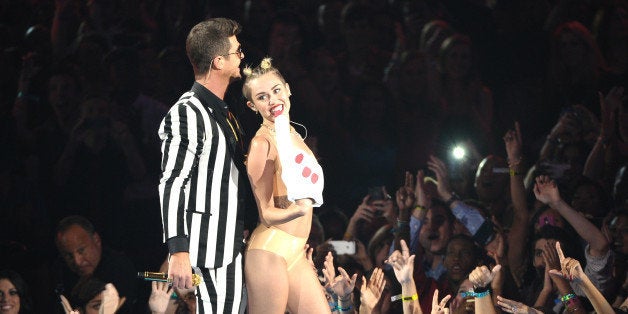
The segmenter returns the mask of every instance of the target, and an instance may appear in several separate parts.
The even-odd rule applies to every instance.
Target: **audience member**
[[[12,270],[4,269],[6,270],[0,270],[0,312],[8,314],[24,314],[33,313],[33,309],[32,300],[26,283],[18,273]]]
[[[81,216],[67,216],[58,223],[56,234],[56,242],[60,257],[53,267],[52,274],[54,278],[56,292],[65,295],[74,290],[80,281],[92,277],[101,281],[112,283],[119,292],[120,296],[126,298],[124,306],[120,309],[120,313],[132,313],[138,295],[136,277],[137,273],[131,261],[123,254],[115,251],[103,245],[102,239],[90,221]],[[73,292],[70,298],[70,304],[78,304],[79,300],[75,300]]]

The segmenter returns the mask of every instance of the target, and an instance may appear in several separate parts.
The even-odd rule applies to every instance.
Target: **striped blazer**
[[[211,268],[218,268],[230,264],[243,248],[243,222],[246,191],[251,192],[246,174],[242,149],[239,144],[242,139],[242,133],[237,123],[230,123],[227,118],[228,113],[227,104],[196,81],[191,90],[182,95],[175,105],[171,108],[162,121],[159,128],[162,156],[159,189],[164,241],[167,242],[170,253],[189,251],[192,266]]]

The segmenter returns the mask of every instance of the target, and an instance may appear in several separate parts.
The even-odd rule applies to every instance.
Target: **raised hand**
[[[520,127],[519,123],[515,121],[515,126],[514,130],[510,130],[505,134],[503,138],[508,158],[511,163],[515,163],[520,162],[522,154],[522,141]]]
[[[108,283],[105,285],[105,289],[102,293],[102,302],[100,306],[99,314],[113,314],[123,305],[125,301],[124,297],[120,298],[117,290],[113,284]]]
[[[446,304],[449,300],[451,297],[451,295],[448,295],[443,298],[439,303],[438,301],[439,295],[439,291],[437,288],[434,293],[432,303],[431,314],[449,314],[449,310],[446,306]]]
[[[324,267],[322,271],[327,283],[327,287],[331,289],[337,296],[342,297],[350,294],[354,289],[357,277],[357,273],[350,277],[348,274],[342,267],[338,267],[338,271],[340,272],[340,276],[336,276],[334,268],[333,260],[333,256],[331,252],[328,252],[324,263]]]
[[[550,204],[555,203],[561,200],[560,194],[555,182],[548,176],[543,175],[536,177],[535,182],[536,182],[533,189],[536,198],[540,201],[545,204]]]
[[[550,275],[556,276],[573,282],[579,285],[586,276],[581,266],[579,261],[573,258],[565,257],[560,245],[560,242],[556,242],[556,249],[559,259],[561,267],[561,270],[550,270]]]
[[[614,86],[605,97],[602,93],[598,93],[599,97],[600,106],[601,112],[601,121],[602,123],[600,136],[605,137],[609,137],[613,135],[615,126],[616,110],[621,107],[624,87]]]
[[[361,294],[361,298],[360,299],[363,306],[366,306],[369,311],[373,309],[379,301],[382,295],[384,288],[386,284],[383,271],[379,268],[375,268],[368,282],[364,276],[362,278],[362,285],[360,290]]]
[[[385,262],[390,265],[393,269],[396,277],[398,281],[402,284],[410,282],[413,278],[414,263],[415,255],[409,255],[409,249],[405,241],[403,239],[399,241],[401,246],[401,251],[395,250],[388,258]]]
[[[497,296],[497,305],[501,308],[503,312],[509,313],[522,314],[544,314],[540,311],[539,311],[532,307],[530,307],[520,302],[504,298],[500,296]]]
[[[167,282],[152,281],[151,284],[152,288],[148,303],[150,309],[152,313],[165,313],[169,302],[174,290]]]
[[[414,193],[416,198],[416,204],[428,208],[431,206],[431,196],[427,193],[425,185],[425,176],[423,170],[419,170],[416,175],[416,181]]]
[[[479,266],[474,269],[469,275],[469,281],[476,287],[485,287],[492,282],[493,279],[501,269],[501,265],[496,265],[490,270],[485,266]]]
[[[350,224],[356,224],[359,220],[363,220],[367,222],[371,222],[375,218],[374,214],[375,208],[369,204],[370,195],[368,195],[363,198],[361,203],[355,211],[350,220]]]
[[[410,172],[406,171],[405,174],[405,181],[404,185],[399,188],[396,193],[396,201],[397,205],[400,210],[406,210],[410,208],[415,205],[416,199],[414,192],[415,189],[414,184],[414,180]]]
[[[63,309],[65,314],[80,314],[80,311],[78,310],[73,310],[68,300],[65,296],[61,295],[60,294],[60,298]]]
[[[435,173],[438,182],[437,189],[440,198],[445,201],[451,197],[451,189],[449,183],[447,166],[443,161],[434,156],[430,156],[430,160],[427,163],[429,169]]]

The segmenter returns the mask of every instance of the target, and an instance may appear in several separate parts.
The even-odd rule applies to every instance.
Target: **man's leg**
[[[242,254],[238,254],[236,258],[231,264],[215,269],[200,268],[203,274],[203,281],[199,286],[197,290],[198,297],[197,300],[197,308],[196,313],[205,314],[231,313],[238,314],[241,306],[247,306],[241,302],[242,300],[243,280],[242,273]]]

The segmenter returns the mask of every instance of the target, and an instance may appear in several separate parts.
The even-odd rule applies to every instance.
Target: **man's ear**
[[[102,247],[101,239],[99,234],[96,231],[93,235],[93,239],[95,244],[99,247]]]
[[[223,69],[224,65],[224,59],[222,56],[218,56],[214,58],[212,63],[215,68],[221,70]]]

